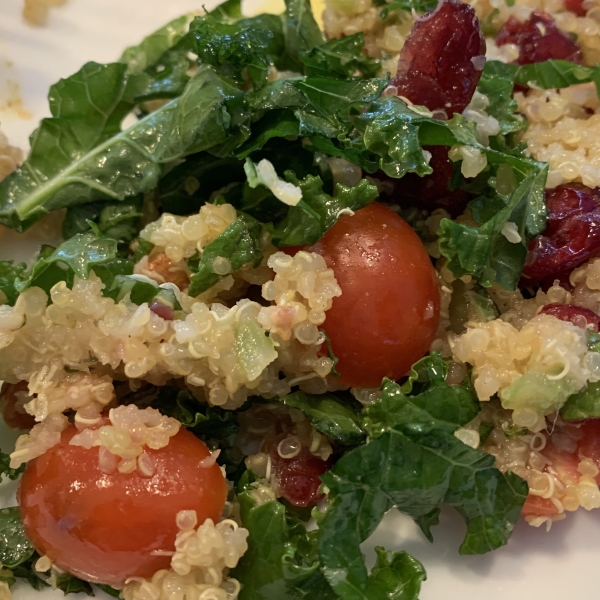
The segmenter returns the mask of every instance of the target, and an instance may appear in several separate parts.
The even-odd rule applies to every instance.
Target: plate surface
[[[594,599],[600,596],[595,576],[600,554],[600,514],[582,511],[554,525],[549,533],[520,523],[508,546],[486,556],[462,557],[457,552],[465,527],[457,514],[448,511],[443,513],[441,525],[434,530],[435,543],[429,544],[410,519],[396,513],[389,514],[380,528],[365,544],[365,552],[372,558],[374,545],[382,545],[390,549],[405,549],[423,562],[428,574],[420,600],[564,600]],[[39,119],[48,115],[46,93],[51,84],[79,69],[88,60],[107,62],[117,58],[124,47],[136,43],[145,35],[179,14],[201,8],[202,2],[193,0],[71,0],[62,7],[53,9],[47,28],[33,28],[23,23],[20,16],[21,0],[0,0],[0,122],[13,144],[26,148],[28,137]],[[0,258],[23,257],[31,253],[33,246],[30,239],[26,243],[15,236],[4,233],[0,238]],[[14,591],[14,600],[58,600],[63,597],[61,592],[36,592],[25,586],[17,586]],[[0,488],[0,505],[14,502],[14,484],[2,484]],[[5,447],[13,440],[0,422],[0,439]],[[264,8],[266,3],[257,0],[247,5],[247,13]],[[204,3],[208,8],[216,3],[209,0]],[[14,106],[5,107],[9,99]]]

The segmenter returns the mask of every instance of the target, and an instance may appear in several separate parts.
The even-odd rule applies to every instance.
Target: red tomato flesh
[[[600,469],[600,419],[592,419],[582,423],[581,427],[582,437],[575,452],[571,453],[559,449],[550,441],[543,454],[551,463],[553,467],[558,473],[559,478],[565,477],[578,482],[581,475],[578,470],[579,462],[585,458],[591,459]],[[523,516],[551,516],[557,514],[558,510],[551,500],[537,496],[529,494],[522,510]],[[600,484],[600,474],[595,477],[597,483]]]
[[[152,555],[157,551],[173,551],[177,532],[176,515],[180,510],[196,510],[200,524],[207,518],[219,521],[227,494],[227,486],[219,466],[200,467],[199,462],[211,454],[206,445],[191,433],[183,429],[171,439],[168,446],[159,450],[146,449],[154,461],[157,473],[149,478],[135,472],[130,474],[105,474],[99,470],[99,448],[86,449],[68,444],[77,431],[74,425],[63,432],[61,443],[27,465],[19,490],[19,501],[25,532],[40,554],[48,556],[58,567],[91,582],[120,586],[130,577],[151,577],[156,571],[170,567],[170,557]]]
[[[406,374],[412,365],[427,352],[438,328],[440,296],[435,271],[424,247],[418,236],[404,220],[388,208],[378,203],[373,203],[352,215],[343,215],[318,243],[307,249],[321,254],[334,273],[342,292],[327,312],[324,328],[331,341],[333,353],[340,359],[336,367],[344,384],[357,387],[379,387],[384,376],[395,380]]]

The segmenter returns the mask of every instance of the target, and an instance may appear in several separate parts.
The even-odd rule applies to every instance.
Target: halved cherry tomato
[[[384,376],[396,380],[406,374],[412,365],[427,352],[438,328],[440,295],[434,268],[422,243],[412,228],[393,211],[379,203],[373,203],[352,215],[343,215],[318,243],[307,249],[321,254],[334,273],[342,292],[341,297],[335,298],[331,309],[327,311],[324,328],[331,341],[333,352],[340,359],[336,367],[344,384],[359,387],[379,387]]]
[[[583,434],[575,451],[571,453],[559,449],[550,441],[542,453],[546,459],[550,461],[553,468],[558,474],[559,479],[568,479],[574,481],[578,481],[581,475],[578,470],[578,465],[583,458],[590,458],[600,469],[600,419],[594,419],[583,422],[580,430]],[[523,516],[551,516],[559,513],[552,500],[529,494],[522,510]],[[595,479],[600,485],[600,474]]]
[[[219,521],[227,494],[226,482],[218,465],[203,467],[198,464],[211,454],[205,444],[184,428],[171,439],[168,446],[159,450],[146,450],[155,462],[155,476],[147,477],[136,472],[129,474],[104,474],[99,467],[99,447],[88,449],[68,444],[77,431],[73,425],[62,434],[61,443],[27,465],[19,490],[19,501],[25,532],[39,553],[47,556],[59,567],[88,581],[120,586],[130,577],[150,577],[158,570],[170,567],[170,556],[160,555],[160,551],[173,551],[177,532],[176,515],[180,510],[196,510],[200,524],[207,518]]]

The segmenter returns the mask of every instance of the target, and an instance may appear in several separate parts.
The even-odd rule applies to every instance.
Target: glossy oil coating
[[[328,311],[324,327],[331,340],[333,350],[339,361],[337,368],[344,383],[358,387],[379,387],[384,376],[396,380],[407,373],[412,365],[426,353],[435,335],[439,320],[439,292],[435,272],[425,248],[415,232],[402,218],[388,208],[378,203],[374,203],[357,212],[354,216],[342,216],[339,220],[311,250],[323,255],[329,267],[333,269],[338,283],[342,290],[342,295],[334,300],[332,308]]]
[[[77,431],[73,425],[63,433],[61,443],[30,463],[24,473],[19,492],[19,500],[26,534],[41,555],[46,555],[59,567],[89,581],[119,586],[129,577],[151,577],[157,570],[169,567],[171,557],[154,555],[158,551],[173,551],[177,532],[176,515],[179,510],[196,510],[200,524],[207,518],[219,521],[227,492],[226,483],[219,466],[201,467],[198,463],[211,454],[205,444],[183,428],[165,448],[156,451],[147,449],[155,464],[156,474],[150,478],[139,474],[101,473],[98,464],[99,448],[85,449],[68,443]]]

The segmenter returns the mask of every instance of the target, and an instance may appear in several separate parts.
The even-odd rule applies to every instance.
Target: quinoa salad
[[[0,260],[0,420],[19,435],[15,446],[0,438],[0,479],[18,481],[17,504],[0,510],[0,600],[10,600],[17,581],[70,594],[102,592],[127,600],[418,600],[428,567],[406,551],[377,547],[374,564],[365,559],[362,546],[392,509],[409,516],[433,544],[442,507],[454,508],[466,531],[455,553],[480,556],[508,544],[518,521],[547,530],[573,512],[600,508],[600,64],[600,3],[590,0],[327,0],[318,24],[308,0],[286,0],[284,13],[243,16],[240,0],[228,0],[210,11],[180,16],[127,50],[112,64],[89,63],[48,90],[50,113],[33,132],[28,154],[0,133],[0,238],[18,241],[43,232],[47,240],[31,261]],[[53,1],[25,2],[25,17],[42,24]]]

